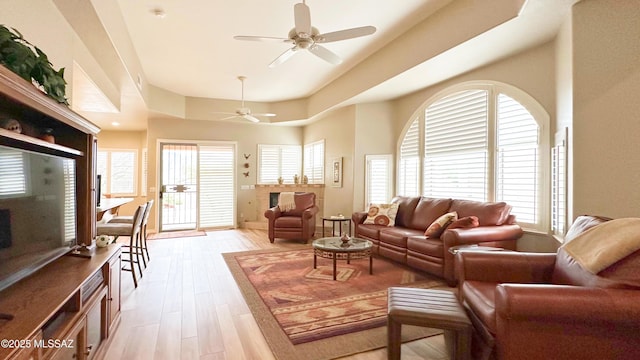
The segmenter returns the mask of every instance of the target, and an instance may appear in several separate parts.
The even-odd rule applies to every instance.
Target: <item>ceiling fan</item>
[[[252,113],[250,109],[244,105],[244,80],[247,78],[244,76],[240,76],[236,77],[240,80],[242,87],[242,94],[241,107],[236,109],[235,113],[225,112],[216,112],[222,114],[227,114],[232,115],[219,120],[219,121],[231,119],[237,117],[239,117],[252,122],[257,123],[261,121],[256,116],[274,117],[277,114],[269,113]]]
[[[294,15],[295,27],[289,31],[288,38],[267,37],[255,36],[234,36],[234,39],[240,40],[257,41],[263,41],[293,43],[294,46],[285,51],[268,65],[272,68],[284,62],[294,55],[298,50],[307,50],[322,59],[334,65],[340,64],[342,60],[339,56],[319,44],[355,38],[372,34],[377,30],[372,26],[367,26],[348,29],[328,33],[320,34],[317,28],[311,26],[310,11],[304,0],[303,2],[294,5]]]

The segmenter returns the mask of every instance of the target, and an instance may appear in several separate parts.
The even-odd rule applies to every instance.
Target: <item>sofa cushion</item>
[[[274,221],[275,228],[301,228],[302,226],[302,218],[298,216],[282,216],[278,218]]]
[[[495,289],[498,284],[490,282],[474,281],[465,280],[461,289],[462,294],[462,298],[465,299],[465,303],[487,328],[489,332],[495,335],[497,331],[497,326],[495,304]]]
[[[379,239],[379,230],[389,228],[386,226],[371,224],[363,225],[365,224],[359,224],[357,229],[357,236],[363,236],[372,239]]]
[[[379,236],[379,240],[382,242],[406,248],[407,244],[407,238],[411,236],[421,235],[422,231],[418,230],[403,228],[395,227],[390,228],[384,228],[380,229]]]
[[[402,227],[408,227],[412,220],[415,209],[420,197],[397,196],[392,199],[392,203],[398,203],[398,210],[395,221],[395,226]]]
[[[440,236],[450,224],[457,220],[457,212],[451,212],[443,215],[439,217],[425,230],[424,235],[430,238],[439,238]]]
[[[448,212],[450,206],[452,201],[451,199],[444,199],[421,197],[417,204],[411,221],[408,227],[415,229],[425,230],[438,218]]]
[[[398,209],[398,203],[393,203],[389,204],[370,204],[367,214],[367,218],[364,220],[364,224],[373,224],[387,226],[394,226],[397,213]]]
[[[449,211],[456,211],[459,218],[470,216],[474,216],[478,217],[479,224],[480,226],[503,225],[508,219],[511,208],[509,205],[504,202],[481,202],[469,200],[456,200],[454,199],[451,204]]]
[[[407,250],[415,252],[437,258],[443,258],[444,252],[444,246],[443,242],[438,239],[428,238],[425,236],[412,236],[407,238]]]
[[[556,261],[552,277],[552,283],[556,284],[582,286],[604,288],[640,288],[640,281],[637,276],[639,269],[640,250],[624,259],[595,275],[586,270],[572,257],[566,252],[564,248],[560,248],[557,253]]]
[[[452,222],[447,228],[448,229],[465,228],[474,228],[479,226],[479,221],[477,217],[475,216],[468,216],[466,217],[460,218]]]

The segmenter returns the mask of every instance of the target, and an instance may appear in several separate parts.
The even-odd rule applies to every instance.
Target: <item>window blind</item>
[[[17,195],[22,195],[27,193],[27,188],[25,170],[26,164],[24,156],[21,152],[8,150],[3,150],[0,154],[0,172],[4,174],[0,179],[0,196],[5,197],[9,197]]]
[[[400,148],[400,157],[398,167],[398,195],[409,196],[415,196],[419,195],[420,174],[419,175],[420,153],[419,145],[420,137],[419,119],[415,119],[410,126],[406,133]]]
[[[64,210],[63,214],[64,222],[64,239],[66,242],[70,242],[76,239],[76,209],[75,205],[76,203],[75,184],[76,180],[75,173],[75,163],[71,160],[63,160],[63,170],[64,192]]]
[[[499,94],[497,104],[497,158],[496,201],[503,201],[512,206],[512,214],[516,215],[519,222],[534,224],[538,221],[537,216],[537,209],[539,200],[538,187],[538,163],[539,159],[538,150],[538,124],[530,113],[518,102],[505,94]]]
[[[562,139],[552,148],[551,169],[551,187],[551,227],[554,234],[562,236],[566,233],[567,214],[566,171],[566,140]]]
[[[278,178],[282,176],[284,183],[293,183],[294,174],[301,175],[301,170],[302,154],[301,147],[297,145],[269,145],[259,144],[258,147],[258,183],[265,184],[274,184],[278,182]]]
[[[200,228],[228,227],[235,227],[235,214],[236,212],[234,168],[235,146],[231,144],[222,144],[220,145],[199,145],[199,170],[198,174],[199,178],[199,218],[198,222]]]
[[[488,141],[487,137],[488,121],[488,90],[468,90],[459,92],[436,101],[427,108],[425,113],[424,180],[423,196],[431,197],[444,197],[482,201],[487,201],[487,155]]]
[[[303,173],[308,177],[308,184],[324,184],[324,140],[316,142],[304,145],[304,169]]]
[[[366,195],[365,204],[378,203],[388,203],[391,199],[391,155],[366,155],[366,177],[365,181],[366,185]]]

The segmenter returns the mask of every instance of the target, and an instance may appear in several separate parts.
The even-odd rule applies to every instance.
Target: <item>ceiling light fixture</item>
[[[118,122],[112,122],[111,125],[116,126],[116,127],[120,125],[120,123]]]
[[[163,9],[159,8],[155,8],[151,10],[151,13],[157,17],[162,19],[166,17],[166,13]]]

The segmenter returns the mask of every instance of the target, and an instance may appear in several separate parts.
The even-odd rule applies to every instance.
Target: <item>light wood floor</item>
[[[108,345],[105,359],[152,359],[255,359],[266,360],[274,358],[220,253],[278,247],[302,247],[295,241],[277,240],[275,244],[269,243],[266,232],[261,230],[226,230],[208,232],[208,236],[154,240],[149,241],[151,260],[140,281],[138,288],[134,290],[131,273],[122,272],[122,322]],[[402,345],[402,359],[432,359],[441,360],[448,359],[442,335]],[[343,359],[374,360],[386,359],[386,348],[350,356]]]

